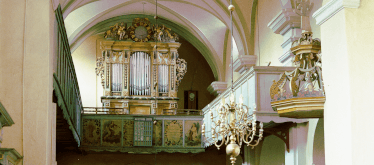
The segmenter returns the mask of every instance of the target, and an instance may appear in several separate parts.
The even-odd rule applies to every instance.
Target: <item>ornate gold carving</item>
[[[100,76],[102,85],[104,87],[105,82],[104,77],[104,58],[102,57],[98,57],[100,58],[97,58],[96,62],[96,66],[95,71],[97,76]]]
[[[126,24],[122,22],[122,24],[121,22],[119,26],[117,22],[114,26],[110,26],[110,29],[105,32],[104,34],[104,38],[111,39],[120,40],[124,40],[128,38],[128,35],[127,35],[129,27],[127,27],[127,24]]]
[[[288,72],[283,73],[278,81],[273,83],[270,89],[270,95],[272,102],[286,99],[290,99],[296,97],[319,97],[324,96],[324,89],[322,75],[322,66],[320,50],[320,41],[317,39],[312,39],[312,32],[304,32],[299,40],[294,42],[291,49],[292,53],[295,54],[294,63],[297,67],[294,71]],[[289,80],[289,88],[285,88],[285,83]]]
[[[176,62],[176,87],[178,87],[185,74],[187,71],[187,62],[183,59],[178,58]]]
[[[140,42],[146,42],[150,40],[151,38],[152,30],[150,26],[151,23],[150,22],[148,18],[135,18],[133,21],[132,26],[129,27],[130,31],[129,29],[130,36],[133,41]],[[142,34],[147,36],[140,36],[137,34],[135,33],[141,33],[142,31],[141,31],[143,28],[145,33],[146,31],[146,34]]]
[[[105,96],[110,96],[111,95],[111,91],[105,91],[105,95],[104,93]]]
[[[170,33],[171,29],[166,27],[165,25],[157,26],[159,25],[153,25],[152,29],[154,30],[154,40],[156,40],[160,42],[166,42],[175,41],[179,40],[179,39],[178,35],[174,33],[172,34]]]
[[[135,18],[132,22],[132,26],[127,26],[127,24],[123,22],[119,23],[117,23],[114,25],[109,27],[109,31],[108,29],[104,34],[104,38],[109,39],[120,40],[124,40],[131,39],[136,42],[146,42],[150,41],[169,42],[175,42],[179,40],[179,38],[177,34],[171,32],[171,28],[168,28],[164,25],[159,25],[155,24],[151,25],[151,23],[148,18]]]
[[[177,96],[176,92],[172,91],[170,93],[170,97],[177,97]]]
[[[169,54],[167,53],[159,53],[158,59],[158,63],[160,64],[167,65],[169,60]]]
[[[301,34],[302,37],[297,40],[296,40],[292,43],[292,47],[298,47],[296,46],[303,45],[313,45],[320,46],[321,44],[320,40],[318,39],[312,39],[313,33],[311,32],[305,32]],[[318,49],[318,47],[315,48]],[[294,49],[296,48],[292,48]]]

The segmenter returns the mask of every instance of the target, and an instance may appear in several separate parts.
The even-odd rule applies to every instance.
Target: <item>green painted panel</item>
[[[167,147],[183,147],[183,121],[181,120],[165,120],[164,123],[165,123],[164,134],[164,146]]]
[[[99,146],[100,144],[101,129],[100,131],[101,122],[100,119],[83,119],[83,134],[82,145],[95,146]]]
[[[104,119],[103,122],[103,126],[102,145],[105,146],[121,146],[121,132],[122,128],[121,127],[121,120],[116,120]]]
[[[122,120],[124,121],[123,128],[123,146],[128,147],[129,147],[133,146],[134,132],[134,120]]]
[[[185,135],[185,147],[201,147],[201,121],[186,120],[184,125]]]
[[[162,146],[162,120],[156,120],[156,124],[153,125],[153,133],[152,142],[153,146]]]

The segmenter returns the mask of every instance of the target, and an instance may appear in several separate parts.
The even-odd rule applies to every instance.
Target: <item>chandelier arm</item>
[[[249,133],[247,138],[247,140],[250,135],[250,139],[251,140],[247,141],[246,142],[247,145],[251,143],[252,143],[252,142],[254,139],[254,137],[256,133],[256,123],[254,123],[256,122],[252,123],[252,128],[249,128]]]
[[[229,134],[227,134],[226,139],[227,137],[225,144],[226,146],[229,142]]]
[[[222,135],[222,139],[221,144],[218,144],[218,140],[219,142],[218,138],[217,136],[217,141],[214,142],[216,143],[214,143],[217,148],[219,149],[225,142],[225,136]]]
[[[250,130],[245,139],[243,139],[244,143],[248,144],[247,145],[251,143],[254,139],[255,133],[253,130]]]
[[[260,136],[259,139],[255,140],[255,144],[247,144],[247,146],[251,146],[252,148],[252,149],[259,144],[259,143],[262,139],[262,136]]]

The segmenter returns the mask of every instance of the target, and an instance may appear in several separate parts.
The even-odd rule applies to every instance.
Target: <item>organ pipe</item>
[[[112,91],[117,92],[121,92],[122,90],[122,74],[123,76],[122,71],[123,68],[122,64],[118,63],[113,63],[112,66]]]
[[[150,79],[150,75],[151,71],[150,70],[150,62],[151,62],[149,54],[144,52],[134,52],[130,58],[130,64],[131,68],[130,73],[130,95],[150,95],[150,84],[151,80]]]

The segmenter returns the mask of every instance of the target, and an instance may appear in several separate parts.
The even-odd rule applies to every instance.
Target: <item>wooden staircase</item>
[[[57,106],[56,111],[57,109],[56,120],[56,149],[58,153],[58,151],[67,150],[76,150],[78,149],[78,145],[73,136],[72,132],[69,128],[69,126],[66,120],[64,119],[62,110],[61,108]]]

